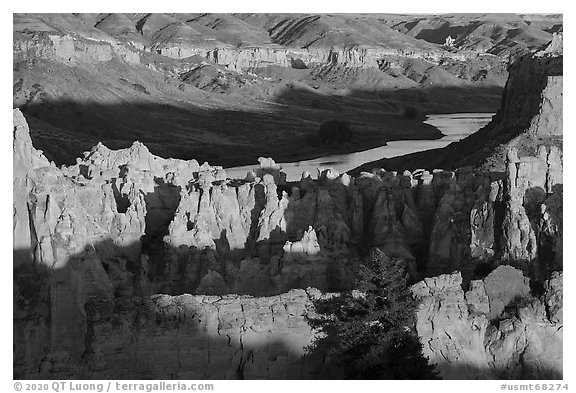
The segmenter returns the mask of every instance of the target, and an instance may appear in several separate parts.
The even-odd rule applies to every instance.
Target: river
[[[493,113],[458,113],[454,114],[438,114],[428,115],[424,122],[438,128],[445,136],[439,139],[431,140],[412,140],[390,141],[387,145],[359,152],[345,154],[329,155],[314,159],[288,163],[280,163],[282,171],[286,173],[288,182],[300,180],[302,172],[306,171],[316,177],[317,169],[323,170],[328,168],[332,168],[342,173],[366,163],[384,158],[389,158],[426,150],[444,147],[453,142],[458,141],[477,131],[491,121]],[[244,178],[248,172],[254,169],[258,165],[250,165],[225,169],[229,178]]]

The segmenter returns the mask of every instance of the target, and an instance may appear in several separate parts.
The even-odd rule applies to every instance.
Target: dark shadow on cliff
[[[310,312],[308,306],[300,311],[285,293],[280,299],[280,312],[264,298],[262,309],[245,308],[251,305],[251,298],[235,295],[193,297],[185,293],[177,297],[155,294],[147,275],[147,267],[134,251],[141,245],[117,246],[109,239],[86,247],[84,252],[73,255],[58,268],[28,264],[15,270],[14,315],[14,379],[267,379],[342,379],[342,371],[329,362],[324,353],[299,353],[298,346],[309,331],[303,316],[292,312]],[[266,316],[266,312],[281,314]],[[243,333],[243,339],[233,332]],[[306,294],[303,301],[309,301]],[[161,359],[156,356],[161,351]]]
[[[288,357],[290,361],[287,372],[282,365],[277,378],[340,379],[344,374],[322,353],[309,354],[303,357],[291,355],[293,347],[285,342],[286,333],[267,335],[265,339],[251,340],[239,345],[232,357],[229,336],[219,334],[220,329],[214,329],[210,335],[201,325],[203,317],[197,303],[190,303],[185,285],[172,294],[183,296],[173,299],[157,295],[165,285],[173,286],[173,272],[179,280],[184,280],[187,266],[201,261],[190,257],[196,250],[179,248],[187,257],[177,262],[176,267],[151,280],[152,266],[140,252],[141,242],[118,246],[109,239],[86,246],[83,252],[72,255],[60,267],[50,269],[42,265],[15,263],[14,276],[14,378],[88,379],[93,378],[131,379],[214,378],[229,378],[248,379],[263,376],[260,364],[266,358],[266,371],[272,372],[275,361]],[[472,370],[467,366],[455,365],[444,374],[453,378],[518,378],[517,373],[510,377],[509,370],[496,371],[485,369]],[[199,352],[186,367],[182,362],[180,340],[189,340],[186,348],[197,348]],[[553,370],[523,370],[521,378],[560,378]],[[238,316],[239,309],[233,309],[229,320],[218,318],[217,324],[228,323],[242,330],[247,319]],[[147,351],[163,351],[163,359],[170,364],[157,371],[154,361],[145,360]],[[31,250],[15,250],[14,256],[30,258]],[[210,368],[202,374],[185,373],[205,366]],[[226,297],[219,294],[213,298],[214,304],[221,304]],[[225,247],[227,234],[223,230],[219,242]],[[201,264],[196,266],[198,273],[208,271]],[[116,366],[109,368],[108,364],[127,365],[127,370]],[[219,363],[218,356],[227,356],[226,362]],[[140,353],[144,360],[134,363]]]
[[[95,282],[95,277],[108,278],[116,289],[123,284],[111,277],[112,269],[98,256],[95,264],[94,252],[111,246],[105,243],[97,245],[71,257],[69,263],[57,269],[31,265],[15,270],[14,315],[14,379],[238,379],[267,378],[342,379],[344,375],[323,353],[296,355],[287,332],[297,333],[296,326],[280,324],[277,332],[243,330],[250,309],[226,305],[226,299],[245,299],[249,298],[215,296],[194,298],[186,294],[172,298],[162,295],[141,296],[112,289],[100,282]],[[442,367],[442,375],[456,379],[559,379],[563,377],[554,370],[496,370],[454,364]],[[207,304],[217,305],[219,316],[216,321],[218,328],[206,321],[214,316],[207,311]],[[141,276],[132,264],[127,264],[133,279]],[[231,331],[241,331],[247,334],[242,343]],[[106,276],[98,275],[103,271],[107,271]]]
[[[14,269],[14,378],[22,379],[295,379],[338,378],[339,372],[326,373],[324,356],[300,353],[291,340],[299,343],[310,330],[298,327],[300,315],[292,312],[309,312],[308,308],[297,309],[286,294],[278,298],[282,313],[266,316],[266,312],[277,313],[276,307],[264,299],[262,309],[245,308],[252,304],[251,296],[231,295],[202,296],[195,299],[185,291],[175,298],[157,294],[163,282],[150,280],[152,268],[140,252],[141,244],[117,245],[110,238],[93,244],[87,244],[84,251],[72,255],[57,267],[50,268],[42,264],[25,263]],[[15,256],[30,255],[30,250],[15,250]],[[157,352],[162,351],[162,362],[160,367]],[[245,334],[243,340],[232,332]],[[209,312],[220,313],[217,318]],[[235,307],[233,299],[240,299]],[[304,295],[303,301],[308,301],[308,295]]]

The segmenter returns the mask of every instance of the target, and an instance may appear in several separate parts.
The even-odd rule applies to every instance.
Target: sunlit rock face
[[[119,299],[114,303],[103,302],[90,304],[87,313],[88,322],[92,328],[86,374],[88,378],[144,379],[157,378],[194,379],[313,379],[322,369],[322,359],[310,359],[305,355],[304,347],[310,344],[314,334],[305,318],[310,312],[310,298],[313,293],[302,290],[292,290],[282,295],[257,298],[233,295],[221,296],[182,295],[178,296],[156,295],[146,298],[131,298]]]
[[[311,343],[314,333],[306,319],[311,312],[311,298],[320,295],[318,291],[292,290],[284,294],[270,297],[256,298],[234,295],[221,296],[183,295],[178,296],[156,295],[149,297],[125,297],[113,299],[91,298],[86,304],[86,322],[88,326],[82,363],[75,362],[65,352],[52,352],[41,360],[40,367],[30,371],[28,377],[37,379],[65,377],[70,378],[97,379],[107,378],[122,379],[315,379],[323,370],[323,359],[313,358],[305,354],[304,348]]]
[[[168,43],[156,49],[158,54],[175,59],[181,59],[195,55],[202,56],[215,63],[239,72],[272,65],[284,67],[292,67],[295,60],[300,60],[305,67],[311,67],[320,65],[324,67],[332,66],[341,66],[355,68],[378,68],[383,58],[390,57],[398,57],[424,60],[434,64],[440,64],[441,60],[452,59],[450,60],[464,61],[468,58],[476,58],[474,54],[453,53],[440,50],[434,51],[402,50],[380,46],[376,47],[360,46],[356,45],[350,48],[329,47],[321,48],[284,48],[277,45],[271,45],[264,47],[241,48],[241,49],[224,46],[220,48],[200,48],[188,45],[172,45]]]
[[[462,276],[458,273],[429,278],[412,286],[413,293],[421,302],[417,314],[417,330],[423,344],[423,352],[435,366],[442,378],[451,379],[551,379],[562,378],[563,371],[562,272],[556,272],[550,280],[546,281],[544,294],[538,299],[531,296],[527,278],[523,277],[522,272],[509,266],[499,266],[483,280],[472,281],[467,293],[462,288]],[[554,298],[552,308],[549,300]]]
[[[456,171],[436,170],[432,173],[422,170],[401,174],[375,170],[373,174],[363,173],[355,182],[361,193],[364,207],[364,219],[370,224],[363,240],[383,249],[388,255],[419,262],[418,270],[429,276],[461,270],[466,283],[473,276],[480,263],[496,259],[526,264],[541,281],[549,277],[550,271],[562,269],[562,244],[556,240],[562,237],[562,152],[555,146],[541,146],[536,156],[519,157],[516,149],[509,149],[505,174],[476,172],[469,168],[461,168]]]
[[[140,55],[134,46],[123,43],[107,35],[99,33],[95,29],[87,34],[78,34],[70,35],[47,26],[43,30],[30,36],[19,35],[14,41],[13,53],[23,59],[36,59],[40,58],[62,62],[69,65],[75,65],[86,63],[108,62],[116,58],[133,65],[140,64]]]
[[[143,144],[136,142],[129,148],[113,151],[99,143],[73,166],[56,168],[31,146],[24,118],[15,110],[15,182],[29,182],[28,188],[15,187],[15,232],[19,234],[22,255],[28,254],[28,259],[55,269],[65,268],[68,258],[94,248],[109,262],[103,262],[119,291],[138,289],[147,292],[224,294],[237,291],[254,294],[282,293],[300,280],[287,266],[294,263],[323,265],[325,270],[318,276],[311,272],[299,287],[316,286],[322,289],[341,289],[344,281],[348,287],[353,285],[353,275],[348,274],[355,267],[353,228],[361,230],[362,214],[361,199],[348,179],[337,174],[317,181],[305,179],[288,193],[280,168],[272,159],[262,159],[253,179],[245,180],[229,180],[222,168],[190,161],[165,159],[152,155]],[[317,253],[303,253],[285,246],[287,242],[308,243],[305,236],[317,236]],[[261,287],[248,288],[246,283],[255,274],[262,279]]]
[[[24,117],[19,110],[14,110],[13,115],[13,209],[13,232],[14,266],[18,266],[22,263],[29,263],[32,259],[32,251],[30,247],[32,239],[29,224],[29,214],[25,198],[33,186],[32,180],[27,179],[26,175],[36,167],[46,167],[50,165],[48,161],[43,155],[41,151],[37,151],[33,146],[30,138],[28,126]]]
[[[175,291],[210,294],[241,293],[263,295],[283,292],[292,288],[318,287],[324,290],[336,290],[353,286],[353,272],[357,263],[352,250],[346,245],[352,242],[350,225],[355,224],[349,208],[360,203],[352,197],[353,191],[343,186],[338,178],[321,185],[305,178],[298,187],[292,187],[289,195],[278,167],[271,159],[261,159],[261,165],[242,182],[215,178],[207,172],[200,171],[198,181],[192,181],[182,190],[179,204],[158,252],[150,258],[152,281],[168,280]],[[311,245],[312,237],[316,241]],[[346,220],[339,211],[345,214]]]

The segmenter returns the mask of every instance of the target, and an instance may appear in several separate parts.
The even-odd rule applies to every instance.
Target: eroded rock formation
[[[130,297],[92,300],[86,304],[86,316],[88,328],[86,339],[86,351],[83,355],[85,367],[69,367],[62,356],[59,360],[54,356],[43,359],[39,369],[31,372],[30,376],[35,378],[76,377],[95,379],[107,378],[120,379],[161,379],[169,377],[176,379],[313,379],[321,371],[322,359],[311,359],[305,353],[304,347],[310,344],[314,333],[306,321],[306,316],[312,312],[310,298],[319,295],[318,291],[292,290],[281,295],[257,298],[233,295],[222,296],[183,295],[177,296],[159,295],[143,298]]]
[[[353,289],[359,247],[378,246],[390,255],[410,261],[412,277],[461,270],[469,282],[478,264],[498,256],[517,262],[527,262],[534,279],[541,281],[547,290],[541,301],[508,322],[516,329],[503,335],[500,325],[492,324],[518,296],[530,297],[529,285],[521,272],[501,266],[483,280],[470,281],[470,290],[464,295],[461,274],[426,280],[413,288],[423,303],[418,319],[419,333],[430,345],[426,352],[441,368],[444,377],[457,377],[458,359],[465,359],[469,377],[555,377],[560,371],[557,357],[548,364],[538,363],[537,340],[548,340],[555,349],[562,338],[541,323],[558,323],[561,276],[552,272],[561,268],[561,153],[555,148],[541,148],[537,157],[520,157],[511,149],[505,177],[474,172],[469,167],[456,171],[375,172],[356,179],[327,170],[316,181],[307,175],[289,190],[273,160],[261,159],[261,166],[244,180],[229,180],[221,167],[155,157],[140,143],[116,152],[98,144],[72,167],[55,168],[32,146],[23,116],[14,110],[14,194],[15,267],[34,265],[49,267],[42,296],[30,305],[27,282],[16,279],[16,301],[29,304],[15,314],[16,338],[15,373],[29,377],[99,377],[115,369],[119,378],[145,375],[147,358],[165,345],[199,347],[195,356],[167,350],[167,363],[153,372],[182,377],[306,378],[316,375],[319,359],[307,364],[301,349],[314,335],[303,320],[310,300],[305,292],[289,292],[293,288],[319,287],[322,291]],[[526,339],[531,363],[519,365],[508,343],[521,336],[520,324],[536,331]],[[226,344],[213,350],[192,340],[197,331]],[[110,345],[129,346],[128,330],[137,332],[142,349],[112,350]],[[143,357],[137,368],[116,368],[123,356]],[[446,333],[438,331],[442,317],[462,322]],[[271,298],[209,297],[231,293],[264,296],[285,293]],[[271,313],[257,317],[248,310],[259,309],[261,302],[270,303]],[[198,364],[197,357],[214,359],[187,373],[187,362]],[[204,322],[189,322],[188,314],[199,315]],[[276,347],[282,363],[270,363]],[[293,302],[299,310],[289,313],[285,301]],[[237,321],[225,329],[220,324],[226,318]],[[165,324],[174,336],[158,335]],[[274,306],[288,312],[285,316],[275,314]],[[436,360],[439,356],[449,358],[448,365]],[[443,337],[436,345],[429,337]],[[283,344],[270,343],[280,337]],[[454,301],[459,312],[452,314]]]
[[[412,291],[421,302],[417,315],[417,330],[424,347],[423,352],[436,367],[441,377],[449,379],[551,379],[562,378],[563,369],[562,280],[562,273],[556,273],[545,284],[545,292],[539,299],[531,297],[528,281],[519,270],[506,266],[499,266],[483,280],[472,281],[470,288],[466,293],[462,288],[462,276],[457,273],[428,278],[412,287]],[[554,298],[554,306],[550,308],[549,301]]]

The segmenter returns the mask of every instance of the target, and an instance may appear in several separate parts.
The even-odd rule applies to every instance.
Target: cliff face
[[[428,278],[412,287],[412,291],[421,302],[417,315],[417,330],[424,347],[423,352],[436,367],[441,377],[448,379],[562,379],[563,361],[562,273],[554,273],[544,286],[544,294],[538,299],[531,297],[528,281],[520,271],[508,266],[499,266],[483,280],[472,281],[469,291],[463,292],[460,273]],[[557,300],[551,308],[549,301],[552,297]]]
[[[516,149],[509,150],[507,170],[503,175],[492,173],[472,172],[471,168],[462,168],[456,171],[435,171],[432,175],[427,171],[404,172],[401,176],[395,172],[363,173],[356,181],[362,193],[364,205],[372,209],[371,217],[367,220],[371,227],[367,234],[373,245],[380,246],[390,255],[427,262],[419,267],[428,276],[461,270],[467,282],[484,261],[496,259],[528,264],[531,271],[539,277],[547,277],[550,271],[561,269],[562,246],[555,241],[549,242],[545,232],[550,230],[555,233],[552,237],[559,238],[562,230],[562,153],[554,146],[548,148],[541,146],[538,156],[527,156],[519,158]],[[547,204],[553,204],[553,213],[548,213]]]
[[[512,62],[509,68],[509,77],[505,87],[501,108],[498,115],[503,121],[503,127],[508,128],[519,127],[523,129],[529,129],[530,134],[543,136],[562,135],[562,120],[563,46],[563,32],[553,35],[553,40],[543,49],[535,53],[527,54]]]
[[[190,57],[199,56],[212,63],[225,66],[231,70],[241,72],[272,65],[291,68],[296,60],[301,61],[307,66],[315,63],[341,65],[348,67],[372,67],[377,68],[381,59],[387,56],[396,56],[425,60],[437,65],[446,60],[464,61],[477,58],[478,54],[471,52],[455,53],[434,45],[422,45],[417,40],[413,40],[416,46],[411,49],[400,49],[383,44],[350,44],[316,45],[312,47],[283,46],[271,41],[238,47],[215,40],[209,36],[208,30],[202,30],[207,38],[200,41],[185,34],[191,33],[189,26],[180,32],[168,20],[160,21],[163,17],[155,15],[144,17],[141,21],[148,29],[159,29],[139,36],[136,32],[138,21],[129,27],[135,30],[133,35],[120,34],[114,29],[110,29],[115,23],[108,17],[109,26],[101,22],[91,26],[94,21],[71,15],[47,16],[21,15],[17,14],[15,18],[16,36],[14,42],[14,53],[24,59],[33,58],[46,58],[57,59],[71,64],[110,61],[115,57],[135,65],[145,61],[141,56],[141,52],[149,52],[173,59],[185,59]]]
[[[23,60],[43,58],[46,59],[52,59],[74,65],[83,63],[106,62],[111,60],[116,57],[130,64],[140,64],[140,57],[136,48],[131,46],[128,46],[110,37],[99,36],[97,40],[91,37],[79,37],[55,31],[53,32],[41,32],[28,36],[22,35],[18,35],[14,41],[13,50],[15,56]]]
[[[37,167],[44,167],[49,166],[49,162],[43,155],[41,151],[37,151],[33,146],[30,137],[26,121],[19,111],[15,111],[13,119],[13,199],[14,203],[13,222],[13,230],[14,234],[13,247],[14,250],[27,247],[31,244],[31,234],[28,226],[29,220],[29,213],[27,207],[26,200],[21,197],[27,195],[33,185],[31,181],[27,179],[26,175],[33,169]],[[31,254],[23,256],[24,262],[31,262]],[[19,259],[14,261],[15,267],[22,262]]]
[[[217,64],[225,66],[232,70],[241,72],[273,65],[284,67],[292,67],[296,60],[301,61],[308,67],[314,64],[328,64],[356,68],[378,68],[381,60],[389,56],[395,56],[413,59],[421,59],[435,65],[451,60],[462,61],[477,59],[480,55],[473,53],[452,53],[438,49],[437,51],[403,50],[381,47],[353,46],[349,48],[340,48],[336,47],[303,49],[295,48],[284,48],[279,46],[248,48],[237,49],[233,48],[225,48],[206,49],[189,46],[164,47],[156,49],[157,53],[173,59],[181,59],[196,55],[201,56]]]
[[[152,155],[143,144],[136,142],[128,149],[114,151],[98,144],[73,166],[57,169],[32,147],[24,117],[15,109],[14,180],[15,283],[18,308],[14,318],[16,329],[15,373],[31,378],[40,365],[42,376],[98,377],[117,369],[119,378],[143,374],[150,350],[162,348],[158,330],[142,326],[143,314],[175,329],[171,343],[189,345],[188,328],[219,338],[222,328],[204,324],[187,326],[187,312],[207,313],[206,322],[233,311],[211,306],[221,302],[213,297],[158,297],[155,293],[222,295],[231,293],[267,296],[284,293],[294,288],[316,287],[324,291],[352,289],[360,247],[379,246],[386,254],[408,260],[412,277],[429,276],[460,270],[468,283],[483,265],[497,258],[524,265],[533,278],[550,288],[551,273],[562,267],[562,159],[556,148],[541,148],[538,157],[520,157],[511,149],[505,176],[477,173],[465,168],[455,171],[376,172],[355,178],[326,170],[315,180],[308,175],[289,189],[278,165],[270,159],[260,159],[260,165],[243,180],[228,180],[223,169],[191,161],[164,159]],[[303,359],[290,352],[276,371],[269,371],[281,363],[265,366],[266,360],[258,360],[258,367],[247,367],[246,359],[259,359],[276,347],[269,342],[288,335],[284,345],[300,350],[314,335],[304,322],[308,297],[302,292],[292,292],[300,311],[289,313],[288,326],[276,323],[285,317],[267,315],[262,322],[245,310],[242,315],[266,326],[267,336],[256,334],[253,352],[235,344],[227,344],[226,349],[200,349],[203,355],[234,366],[195,370],[207,377],[310,377],[324,360],[318,359],[303,367]],[[147,343],[133,354],[144,362],[135,368],[117,368],[129,351],[111,349],[112,342],[123,348],[129,346],[128,329]],[[181,375],[184,363],[193,360],[177,351],[168,363],[153,372]],[[258,302],[282,303],[287,295],[250,300],[245,306],[241,297],[228,297],[229,307],[260,307]],[[17,272],[31,268],[41,274],[40,295],[31,297],[29,275]],[[488,309],[482,304],[474,306],[494,319],[512,299],[508,294],[496,294],[502,307]],[[477,280],[470,284],[479,291],[466,296],[482,298]],[[224,333],[239,339],[249,329]],[[498,350],[494,357],[512,356],[508,349]],[[81,361],[88,365],[89,372],[78,367]],[[546,299],[558,299],[557,294],[547,293]],[[432,317],[421,314],[419,324]],[[442,311],[432,313],[441,319]],[[457,317],[467,321],[468,314]],[[268,368],[269,374],[258,374]]]
[[[305,354],[304,347],[310,344],[314,333],[304,318],[312,312],[310,298],[319,295],[317,291],[292,290],[284,294],[270,297],[254,298],[234,295],[218,296],[194,296],[185,294],[180,296],[154,295],[150,297],[126,297],[113,300],[102,299],[92,300],[85,305],[87,329],[85,351],[82,356],[84,368],[77,364],[63,371],[66,366],[64,359],[45,358],[38,371],[28,375],[35,378],[78,377],[92,379],[110,378],[125,379],[312,379],[319,374],[323,363],[323,359],[310,359]]]
[[[287,48],[280,45],[270,44],[238,48],[220,43],[198,45],[188,42],[163,42],[158,44],[144,45],[138,41],[118,39],[99,32],[80,33],[55,27],[32,33],[26,30],[16,33],[13,45],[13,52],[18,60],[47,59],[58,61],[70,66],[81,64],[94,64],[114,60],[124,61],[130,65],[137,66],[142,65],[156,69],[150,59],[149,52],[170,59],[186,61],[190,58],[201,58],[208,64],[214,64],[225,67],[240,74],[272,66],[291,68],[298,68],[298,64],[305,68],[336,66],[347,68],[371,68],[385,71],[392,66],[397,66],[401,60],[421,60],[430,67],[444,68],[450,73],[455,73],[449,65],[453,63],[465,68],[465,62],[476,62],[485,63],[485,68],[496,75],[505,71],[500,59],[494,56],[472,52],[454,53],[438,47],[403,49],[392,48],[380,45],[356,45],[344,46],[338,45],[307,48]],[[466,77],[463,72],[458,76],[467,80],[473,79],[473,74]],[[181,64],[171,67],[171,72],[180,69],[185,65]]]

